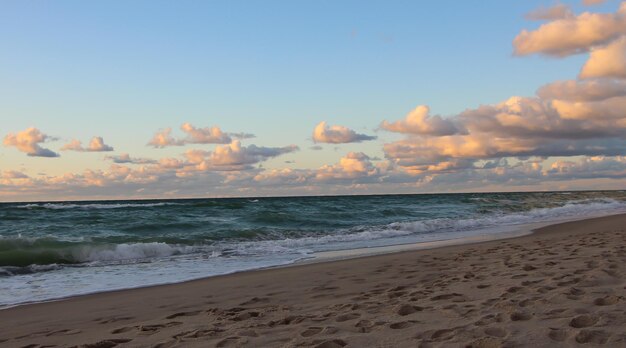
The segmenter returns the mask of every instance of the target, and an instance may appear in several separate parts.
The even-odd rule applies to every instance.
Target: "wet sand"
[[[328,262],[246,272],[177,284],[89,295],[53,302],[21,306],[0,311],[0,346],[5,347],[240,347],[465,347],[550,347],[593,346],[626,347],[626,214],[546,226],[530,235],[509,239]]]

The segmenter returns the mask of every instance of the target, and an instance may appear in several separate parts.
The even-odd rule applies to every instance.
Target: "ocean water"
[[[0,203],[0,308],[28,302],[48,300],[81,294],[175,282],[251,269],[288,264],[311,256],[317,252],[461,238],[486,233],[498,233],[498,228],[537,222],[545,222],[626,212],[626,191],[602,192],[503,193],[261,198],[128,201],[103,201],[16,203]]]

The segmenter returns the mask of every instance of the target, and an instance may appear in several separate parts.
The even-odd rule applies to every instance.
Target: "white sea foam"
[[[393,244],[393,238],[416,236],[421,240],[429,241],[428,235],[439,236],[444,233],[451,238],[458,238],[472,232],[499,226],[511,226],[530,223],[562,220],[574,217],[587,217],[622,212],[626,212],[626,202],[609,199],[573,201],[560,207],[544,208],[539,208],[524,212],[509,214],[495,214],[476,218],[460,219],[449,219],[445,218],[392,223],[384,226],[363,227],[354,231],[346,230],[340,233],[311,237],[291,238],[250,242],[242,242],[226,246],[233,249],[236,255],[246,255],[268,253],[309,253],[312,248],[316,250],[323,250],[325,246],[348,248],[352,247],[354,243],[381,240],[388,240]]]
[[[497,214],[465,219],[450,219],[446,218],[392,223],[384,226],[368,226],[350,230],[337,231],[333,234],[295,238],[285,238],[272,240],[217,243],[213,245],[196,246],[174,245],[161,242],[123,244],[96,246],[86,245],[72,250],[72,258],[79,262],[108,262],[146,260],[180,255],[197,254],[201,253],[213,257],[242,257],[254,255],[291,254],[306,254],[314,250],[321,250],[330,245],[335,246],[350,247],[350,243],[365,242],[402,237],[418,236],[423,240],[425,235],[435,235],[445,232],[449,234],[461,234],[497,226],[506,226],[537,222],[545,222],[572,217],[582,217],[626,210],[626,203],[610,199],[574,201],[559,207],[534,209],[526,212],[510,214]]]
[[[330,234],[292,238],[274,236],[274,240],[224,242],[210,245],[185,246],[160,242],[116,244],[84,244],[69,248],[75,260],[91,265],[104,267],[65,267],[61,265],[30,266],[34,273],[6,276],[0,282],[0,307],[30,301],[37,301],[93,292],[183,281],[191,279],[290,263],[308,256],[315,251],[346,249],[369,246],[419,242],[470,236],[473,232],[488,228],[537,222],[546,222],[616,213],[626,211],[626,202],[610,199],[592,199],[569,202],[557,207],[534,209],[524,212],[483,214],[462,219],[428,219],[417,221],[403,221],[377,226],[362,226],[349,229],[335,230]],[[11,271],[9,266],[0,269],[0,275]],[[110,208],[114,204],[101,204]]]
[[[112,245],[96,246],[87,245],[76,248],[72,250],[72,256],[75,261],[82,262],[106,262],[136,260],[143,260],[156,258],[167,257],[178,255],[196,253],[202,251],[200,247],[177,245],[173,245],[161,242],[152,242],[148,243],[133,243]]]
[[[26,204],[17,206],[17,208],[28,209],[40,208],[47,209],[109,209],[132,208],[145,208],[162,206],[173,205],[181,205],[181,203],[165,202],[159,202],[157,203],[111,203],[107,204],[99,203],[84,204],[68,203],[38,203]]]

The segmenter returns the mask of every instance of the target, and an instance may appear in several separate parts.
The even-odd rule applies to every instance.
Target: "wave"
[[[173,245],[162,242],[109,244],[67,242],[46,238],[33,240],[22,238],[10,239],[0,239],[0,267],[26,267],[34,265],[72,265],[89,263],[93,264],[104,263],[118,263],[126,261],[134,262],[172,256],[198,252],[200,247],[184,245]]]
[[[512,226],[537,222],[551,222],[576,217],[588,217],[626,211],[626,202],[609,199],[595,199],[589,200],[571,201],[563,206],[548,208],[537,208],[524,212],[509,214],[503,213],[464,219],[446,218],[399,222],[381,226],[364,226],[336,231],[332,234],[270,240],[252,241],[241,242],[236,244],[226,243],[218,246],[228,249],[228,255],[234,255],[245,256],[274,253],[299,253],[304,254],[312,252],[312,249],[319,250],[328,250],[328,246],[343,248],[361,242],[370,242],[380,240],[393,240],[393,238],[431,235],[426,239],[435,240],[442,233],[453,233],[445,238],[457,238],[468,232],[475,232],[498,226]]]
[[[589,199],[569,202],[560,206],[547,208],[536,208],[524,212],[483,214],[465,218],[441,218],[394,222],[386,225],[368,226],[368,225],[324,231],[320,230],[315,231],[273,230],[271,234],[244,233],[243,229],[232,231],[218,239],[211,239],[201,235],[191,239],[183,240],[164,235],[160,236],[153,236],[151,240],[131,240],[137,237],[125,236],[111,237],[105,240],[92,239],[75,241],[63,240],[52,238],[14,238],[0,237],[0,275],[7,275],[51,270],[67,266],[87,266],[149,262],[157,259],[197,254],[203,257],[240,257],[288,253],[305,254],[315,250],[334,248],[338,245],[349,247],[358,243],[402,237],[411,238],[416,235],[417,240],[427,235],[432,239],[443,233],[453,232],[457,236],[464,233],[499,226],[552,221],[576,217],[583,217],[622,211],[626,211],[626,202],[610,199]],[[232,239],[235,234],[241,239]]]
[[[110,209],[133,208],[145,208],[175,205],[181,205],[181,203],[165,202],[159,202],[157,203],[90,203],[86,204],[80,203],[36,203],[20,205],[16,206],[16,208],[23,209],[51,209],[55,210],[64,209]]]

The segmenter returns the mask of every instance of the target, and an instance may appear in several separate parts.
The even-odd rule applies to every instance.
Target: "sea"
[[[315,257],[317,253],[394,245],[461,239],[476,236],[495,235],[529,223],[552,222],[626,212],[626,191],[585,191],[575,192],[492,193],[396,195],[294,197],[108,201],[41,202],[31,203],[0,203],[0,308],[91,293],[178,282],[242,271],[290,264]]]

